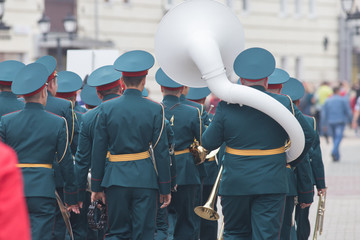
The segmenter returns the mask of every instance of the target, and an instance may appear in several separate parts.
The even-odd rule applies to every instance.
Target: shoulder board
[[[145,99],[150,101],[159,105],[163,105],[162,104],[149,98],[150,97],[142,97]]]
[[[291,106],[293,115],[295,115],[295,110],[294,109],[293,102],[290,96],[284,94],[284,96],[288,97],[290,101]],[[283,95],[283,94],[282,93],[282,95]]]
[[[52,112],[45,110],[45,111],[58,117],[63,118],[63,117]]]
[[[22,108],[21,110],[17,110],[9,113],[7,113],[1,116],[11,115],[10,114],[22,111]]]

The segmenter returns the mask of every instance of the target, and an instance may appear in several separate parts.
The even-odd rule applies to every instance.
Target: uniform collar
[[[104,96],[102,101],[104,102],[105,101],[110,100],[114,98],[121,96],[117,94],[109,94],[105,96]]]
[[[186,100],[186,96],[183,94],[181,94],[180,99],[180,101],[185,101]]]
[[[171,104],[175,104],[180,102],[180,98],[177,97],[173,95],[165,95],[163,99],[163,102],[166,103]]]
[[[2,91],[4,92],[0,92],[0,96],[3,96],[11,98],[17,98],[17,97],[14,93],[7,91]]]
[[[253,85],[255,86],[249,86],[251,87],[264,92],[266,91],[265,88],[265,87],[257,85]]]
[[[31,102],[27,102],[25,105],[25,109],[40,109],[44,110],[45,108],[42,104],[38,103]]]
[[[126,89],[123,94],[124,95],[129,95],[142,96],[142,94],[140,90],[134,89]]]

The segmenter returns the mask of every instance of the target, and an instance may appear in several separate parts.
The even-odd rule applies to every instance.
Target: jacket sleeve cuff
[[[79,189],[78,196],[79,203],[80,202],[85,202],[86,196],[86,189]]]
[[[316,179],[316,188],[318,189],[322,189],[326,188],[325,181],[324,179]]]
[[[102,180],[98,179],[91,178],[91,191],[94,192],[103,192],[104,188],[100,186],[102,185],[101,184]]]
[[[310,191],[308,192],[303,192],[305,193],[299,192],[298,195],[298,202],[301,203],[312,203],[313,201],[313,199],[314,191]]]
[[[76,192],[68,192],[64,191],[64,202],[68,205],[74,205],[78,203],[78,194],[77,190]]]
[[[159,191],[161,195],[165,195],[170,194],[171,181],[167,181],[169,182],[160,182],[159,185]]]

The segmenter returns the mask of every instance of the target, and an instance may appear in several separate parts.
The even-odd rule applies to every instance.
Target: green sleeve
[[[72,205],[77,204],[78,200],[78,194],[75,176],[74,171],[73,156],[72,156],[67,137],[67,132],[65,120],[62,126],[59,130],[57,142],[57,158],[59,162],[60,171],[64,179],[64,200],[68,205]]]
[[[91,158],[92,140],[89,133],[88,128],[89,130],[89,125],[87,122],[83,121],[80,126],[79,139],[77,151],[75,157],[75,173],[76,173],[79,190],[79,201],[85,201],[86,190],[87,186],[87,178],[91,163]]]
[[[170,168],[170,164],[169,145],[166,130],[164,112],[164,110],[161,106],[159,113],[155,114],[152,143],[154,144],[154,152],[156,167],[158,174],[159,190],[161,194],[165,195],[170,193],[171,183]]]
[[[109,148],[107,129],[106,115],[102,108],[100,108],[100,111],[96,118],[95,128],[94,133],[94,138],[92,147],[91,164],[92,167],[91,186],[93,192],[103,192],[103,187],[102,189],[101,184],[104,174],[105,168],[105,164],[107,152]]]
[[[216,109],[216,112],[212,122],[211,123],[207,128],[203,134],[202,137],[202,146],[206,149],[210,151],[214,150],[221,146],[223,144],[224,140],[224,133],[223,120],[222,105],[223,104],[219,103]]]

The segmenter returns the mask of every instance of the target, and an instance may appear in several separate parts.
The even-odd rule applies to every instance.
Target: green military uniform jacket
[[[325,180],[324,167],[322,159],[322,157],[320,145],[320,140],[316,125],[316,120],[312,117],[304,115],[309,124],[311,124],[316,132],[315,139],[311,148],[309,152],[308,159],[310,163],[312,171],[311,175],[313,184],[316,185],[317,189],[322,189],[326,188]]]
[[[172,128],[174,132],[175,138],[175,151],[181,151],[189,148],[192,143],[193,143],[195,138],[201,141],[201,136],[202,132],[205,128],[201,118],[199,110],[197,108],[187,105],[181,103],[178,97],[170,95],[164,97],[162,104],[164,105],[166,118],[170,119],[174,116],[173,124]],[[190,152],[182,154],[175,156],[176,166],[176,180],[178,185],[185,185],[200,184],[200,179],[199,172],[194,162],[194,158]]]
[[[215,116],[212,122],[203,134],[202,141],[204,147],[209,150],[213,150],[219,147],[225,142],[226,146],[235,149],[258,149],[262,150],[275,149],[284,146],[288,138],[287,134],[283,128],[275,121],[265,114],[248,106],[241,106],[238,104],[231,104],[221,101],[217,107]],[[219,193],[221,195],[244,195],[267,194],[279,194],[288,192],[288,186],[286,172],[286,154],[282,153],[273,155],[259,156],[242,156],[225,153],[223,162],[224,168]],[[305,137],[305,149],[298,159],[302,159],[312,145],[314,135],[313,130],[306,121],[300,111],[294,106],[289,98],[285,96],[266,92],[264,88],[260,86],[253,87],[273,97],[291,111],[294,107],[294,114],[304,131]]]
[[[65,118],[67,122],[69,138],[71,151],[72,154],[75,154],[76,150],[77,144],[73,139],[77,139],[77,132],[75,131],[77,128],[75,120],[75,118],[72,107],[72,103],[68,100],[63,99],[52,96],[50,92],[48,92],[48,96],[46,106],[45,105],[45,110],[58,115]],[[63,187],[64,183],[64,179],[59,170],[59,167],[56,161],[54,161],[53,167],[55,171],[55,179],[56,187],[59,188]]]
[[[121,97],[102,103],[99,107],[99,113],[96,121],[92,153],[92,176],[91,187],[93,192],[100,192],[105,188],[116,186],[136,188],[140,188],[159,189],[160,194],[169,194],[171,181],[170,172],[170,159],[166,132],[165,119],[163,116],[163,109],[161,105],[143,97],[140,91],[135,89],[127,89]],[[148,150],[150,143],[154,146],[154,151],[155,161],[158,177],[156,173],[153,162],[150,157],[134,161],[110,162],[105,167],[106,155],[109,150],[111,155],[143,153]]]
[[[206,160],[203,165],[204,165],[207,175],[204,179],[203,182],[204,185],[213,185],[215,182],[218,174],[220,163],[219,166],[215,160],[209,161],[209,159],[206,159]],[[214,116],[213,114],[209,113],[207,118],[208,120],[206,121],[210,124]],[[221,161],[219,153],[217,154],[218,160],[219,161]]]
[[[193,106],[199,109],[201,117],[202,120],[204,125],[207,126],[210,124],[209,119],[209,117],[207,111],[205,109],[204,105],[201,104],[196,102],[191,101],[187,99],[186,100],[186,96],[182,94],[180,97],[180,102],[188,105]]]
[[[82,115],[82,121],[80,127],[78,146],[77,151],[75,157],[75,171],[77,178],[79,189],[79,201],[85,201],[86,192],[87,186],[87,178],[88,174],[91,164],[91,157],[92,147],[94,136],[94,130],[95,126],[96,118],[99,112],[99,106]],[[102,101],[106,101],[115,98],[120,96],[116,94],[109,94],[104,97]]]
[[[3,91],[5,92],[0,92],[0,118],[1,120],[1,116],[19,110],[23,109],[25,104],[17,98],[17,96],[11,92]]]
[[[60,161],[59,165],[59,169],[65,180],[64,193],[66,203],[70,205],[77,203],[77,187],[75,183],[74,171],[72,157],[67,140],[67,133],[65,120],[58,116],[45,111],[43,105],[36,103],[26,103],[24,110],[19,111],[3,116],[0,125],[0,136],[3,142],[14,148],[18,156],[19,163],[40,164],[53,164],[55,156]],[[24,167],[22,170],[24,181],[25,197],[42,197],[55,198],[55,191],[54,170],[49,168],[37,167]]]
[[[180,97],[180,102],[187,105],[192,106],[198,109],[200,112],[202,122],[205,126],[206,128],[209,124],[209,117],[207,112],[206,111],[204,106],[203,105],[196,102],[191,101],[187,99],[186,99],[185,95],[182,94]],[[207,167],[204,165],[208,165],[205,163],[203,164],[197,165],[198,170],[200,175],[200,179],[203,181],[207,181],[208,175],[207,171]]]

